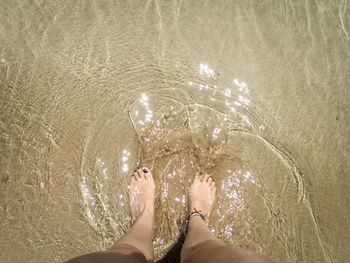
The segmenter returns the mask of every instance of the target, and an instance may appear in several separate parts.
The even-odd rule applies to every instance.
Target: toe
[[[140,169],[137,169],[137,171],[141,179],[146,179],[146,177],[145,173],[144,173],[142,168],[138,168]]]
[[[132,175],[131,178],[131,183],[137,182],[136,181],[136,179],[134,175]]]
[[[213,192],[215,192],[216,191],[216,187],[214,181],[210,186],[210,190]]]
[[[134,172],[131,177],[131,182],[133,182],[137,181],[137,176],[138,178],[137,173]]]
[[[138,170],[134,170],[134,176],[136,180],[141,179],[141,175]]]
[[[211,176],[209,176],[207,180],[208,184],[210,185],[212,182],[213,181]]]
[[[208,173],[207,175],[206,173],[203,178],[203,182],[207,182],[207,181],[209,177]]]
[[[205,173],[202,171],[201,171],[196,174],[198,174],[198,178],[201,183],[204,179]]]
[[[215,182],[213,178],[210,179],[212,179],[210,183],[210,186],[215,185]]]
[[[146,167],[142,167],[142,169],[141,169],[145,179],[148,179],[149,175],[151,175],[150,169],[149,169]]]

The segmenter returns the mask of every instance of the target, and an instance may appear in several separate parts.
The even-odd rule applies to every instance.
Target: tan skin
[[[120,245],[130,245],[140,250],[147,260],[147,262],[154,262],[153,244],[154,230],[154,210],[155,188],[154,180],[150,171],[147,167],[143,167],[136,170],[131,178],[129,195],[130,197],[130,205],[135,222],[128,232],[123,235],[111,248],[103,252],[98,252],[83,256],[69,261],[69,263],[90,262],[112,262],[114,253]],[[215,198],[216,188],[214,180],[207,173],[197,173],[191,186],[190,191],[190,212],[197,210],[209,217]],[[209,229],[206,223],[198,216],[193,216],[190,221],[187,235],[181,253],[181,259],[185,258],[191,250],[191,248],[201,242],[211,240],[219,246],[224,246],[220,242]],[[232,262],[271,262],[271,261],[253,252],[235,247],[232,251]],[[109,256],[106,260],[102,259],[100,255]]]
[[[136,171],[131,179],[129,192],[131,203],[131,207],[133,215],[136,219],[135,223],[132,227],[111,249],[119,244],[130,244],[141,250],[145,256],[147,260],[151,261],[154,259],[153,248],[154,209],[154,191],[155,187],[153,177],[148,168],[145,167]],[[208,174],[199,175],[199,172],[195,177],[195,178],[190,191],[190,210],[194,211],[195,207],[197,211],[198,211],[209,216],[214,201],[216,189],[215,183]],[[191,219],[187,236],[182,250],[182,254],[185,255],[187,250],[198,243],[209,239],[216,240],[215,237],[200,217],[196,216]],[[143,171],[145,169],[150,172],[144,173]]]
[[[130,204],[135,223],[127,233],[119,239],[111,249],[120,244],[129,244],[139,248],[145,256],[148,261],[153,261],[154,257],[153,247],[154,227],[154,209],[155,187],[154,180],[152,175],[148,168],[144,167],[141,169],[137,169],[131,178],[129,194],[130,198]],[[143,172],[146,168],[147,173]]]

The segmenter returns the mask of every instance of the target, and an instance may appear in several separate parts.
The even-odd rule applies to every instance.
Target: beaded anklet
[[[203,220],[204,222],[206,215],[201,213],[201,211],[199,211],[194,208],[195,211],[190,213],[185,222],[185,226],[184,231],[185,235],[188,231],[189,223],[190,219],[194,216],[200,216]]]

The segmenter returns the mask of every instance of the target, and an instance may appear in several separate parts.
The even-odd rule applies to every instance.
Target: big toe
[[[206,182],[204,183],[208,182],[209,176],[209,174],[205,173],[203,177],[202,182]]]
[[[142,167],[142,170],[141,168],[143,176],[147,179],[148,178],[152,177],[152,174],[149,168],[145,167]]]
[[[194,182],[201,182],[201,180],[203,176],[200,172],[197,172],[194,179]]]

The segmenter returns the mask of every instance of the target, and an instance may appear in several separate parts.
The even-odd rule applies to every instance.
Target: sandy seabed
[[[217,199],[210,220],[210,227],[223,242],[257,251],[278,262],[345,262],[349,259],[350,197],[349,193],[350,75],[350,8],[347,1],[180,1],[108,1],[0,0],[0,227],[0,259],[1,263],[26,262],[61,262],[82,254],[110,247],[132,224],[127,191],[131,173],[138,164],[150,167],[154,174],[157,190],[156,204],[155,253],[157,260],[161,259],[177,241],[187,213],[188,189],[196,171],[204,170],[212,174],[218,186]]]

